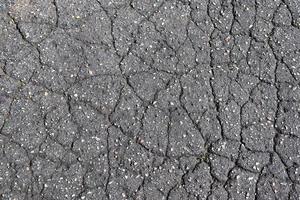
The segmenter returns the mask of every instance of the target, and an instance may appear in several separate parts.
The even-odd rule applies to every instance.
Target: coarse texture
[[[9,200],[157,200],[300,200],[300,0],[0,0],[0,200]]]

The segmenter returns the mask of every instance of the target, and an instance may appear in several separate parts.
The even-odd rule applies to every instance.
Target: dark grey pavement
[[[300,200],[300,0],[0,0],[0,200],[165,200]]]

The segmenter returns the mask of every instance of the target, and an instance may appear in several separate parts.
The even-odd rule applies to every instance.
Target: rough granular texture
[[[300,0],[0,0],[0,200],[71,200],[75,199],[98,200],[228,200],[300,200]]]

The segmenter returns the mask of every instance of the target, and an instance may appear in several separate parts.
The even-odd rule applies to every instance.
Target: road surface
[[[63,0],[0,0],[0,200],[69,200],[73,199],[100,200],[123,200],[127,199],[146,200],[228,200],[300,200],[300,0]]]

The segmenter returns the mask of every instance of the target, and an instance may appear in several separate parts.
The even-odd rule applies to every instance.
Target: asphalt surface
[[[75,199],[98,200],[121,200],[125,199],[150,200],[228,200],[300,200],[300,0],[90,0],[0,0],[0,200],[68,200]]]

